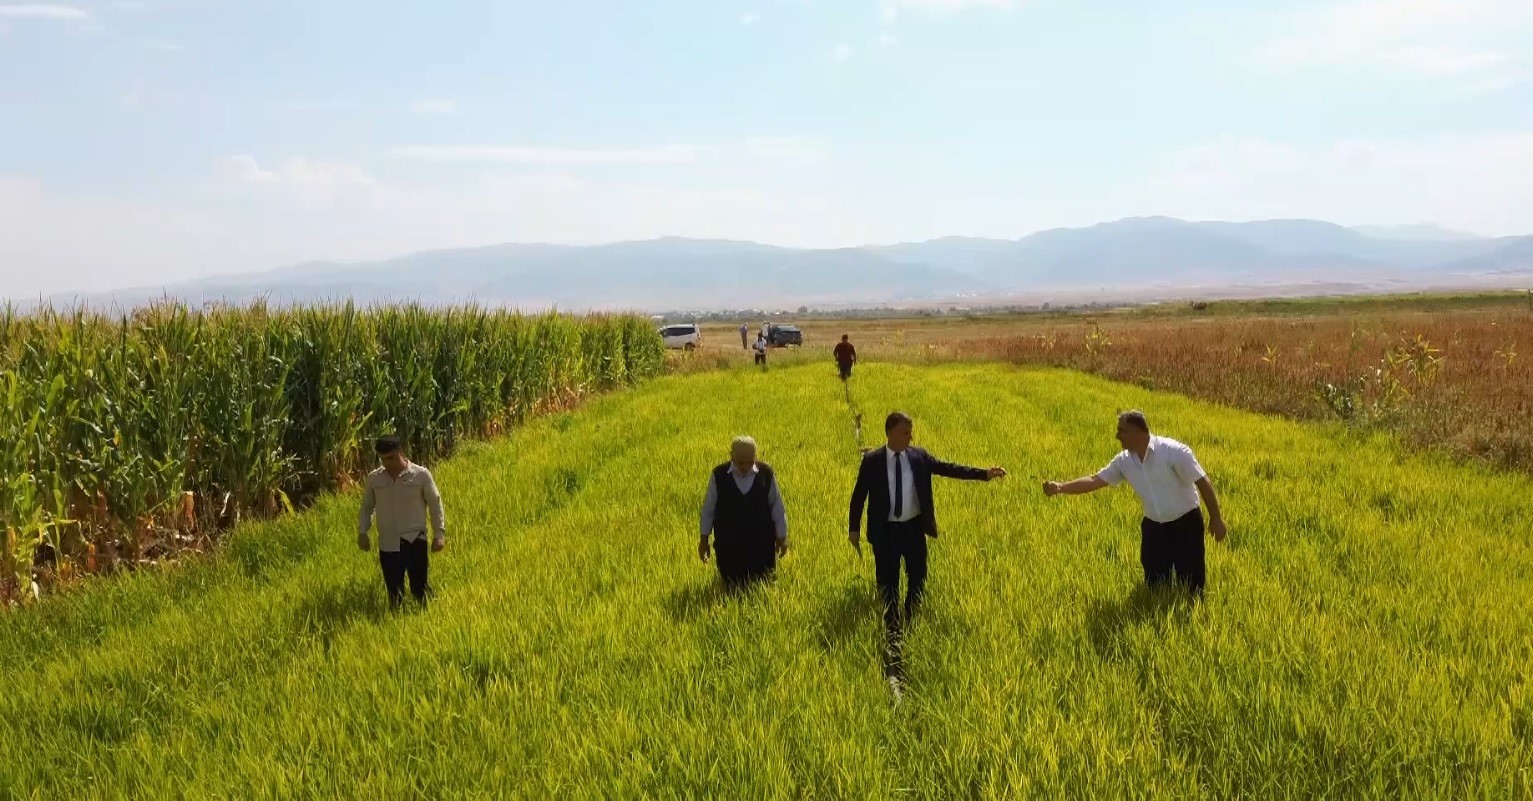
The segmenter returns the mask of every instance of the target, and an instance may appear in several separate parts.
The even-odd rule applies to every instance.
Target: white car
[[[700,328],[695,324],[674,324],[659,329],[665,348],[692,350],[700,345]]]

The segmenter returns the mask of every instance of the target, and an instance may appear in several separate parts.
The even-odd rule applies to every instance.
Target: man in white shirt
[[[765,367],[767,363],[767,357],[768,343],[765,334],[759,335],[753,346],[754,352],[754,364]]]
[[[358,546],[364,552],[370,549],[369,533],[376,515],[380,564],[390,605],[396,609],[402,604],[405,578],[408,574],[411,594],[422,605],[427,600],[429,560],[426,536],[428,517],[435,536],[429,550],[440,552],[445,546],[445,519],[441,496],[428,469],[410,462],[405,456],[399,438],[387,436],[376,441],[375,446],[381,465],[365,478],[363,499],[359,517]]]
[[[1204,520],[1199,504],[1199,496],[1209,512],[1209,528],[1217,542],[1225,539],[1226,531],[1215,489],[1190,448],[1174,439],[1152,435],[1143,412],[1131,411],[1119,415],[1116,437],[1125,449],[1097,474],[1064,483],[1049,481],[1042,486],[1047,496],[1085,494],[1127,481],[1141,500],[1144,514],[1141,524],[1141,560],[1147,585],[1158,585],[1169,581],[1174,570],[1178,581],[1198,596],[1205,586]]]
[[[708,561],[710,552],[709,535],[716,535],[712,549],[721,578],[729,589],[740,588],[751,582],[771,576],[775,569],[777,557],[785,555],[788,547],[788,536],[784,505],[775,473],[769,465],[757,461],[757,444],[751,437],[744,436],[735,438],[731,447],[731,461],[713,468],[700,515],[699,559]]]

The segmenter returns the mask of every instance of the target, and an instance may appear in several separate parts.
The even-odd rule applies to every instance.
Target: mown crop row
[[[413,458],[427,461],[446,455],[464,438],[492,435],[543,408],[565,406],[589,392],[637,381],[660,371],[665,363],[659,340],[647,321],[630,317],[527,316],[472,307],[437,310],[408,305],[365,310],[349,305],[277,310],[261,306],[197,309],[167,302],[115,317],[84,311],[0,312],[0,527],[5,534],[0,604],[17,593],[35,567],[44,583],[61,571],[100,570],[203,543],[243,515],[276,513],[330,489],[343,488],[372,463],[369,440],[384,433],[400,434]]]

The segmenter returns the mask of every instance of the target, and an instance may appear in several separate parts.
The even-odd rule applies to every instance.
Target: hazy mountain
[[[982,277],[996,284],[1014,289],[1035,285],[1101,285],[1130,282],[1136,285],[1237,280],[1333,277],[1340,273],[1373,276],[1403,270],[1417,270],[1473,258],[1496,248],[1496,241],[1414,242],[1375,239],[1339,225],[1311,220],[1278,220],[1251,222],[1190,222],[1166,217],[1129,218],[1082,228],[1045,230],[1017,240],[948,238],[872,249],[903,263],[933,265]]]
[[[1428,223],[1393,226],[1359,226],[1352,229],[1366,236],[1382,239],[1422,242],[1436,241],[1443,242],[1470,241],[1485,238],[1478,235],[1454,230]]]
[[[1443,267],[1445,272],[1469,273],[1533,272],[1533,236],[1499,238],[1493,241],[1497,246],[1485,253]]]
[[[826,250],[793,249],[746,242],[669,238],[586,247],[536,244],[514,244],[424,252],[384,261],[348,264],[314,262],[267,272],[87,298],[91,302],[137,303],[166,294],[194,303],[218,300],[245,301],[262,296],[279,303],[351,298],[361,303],[413,300],[429,303],[473,302],[527,307],[664,309],[714,307],[774,307],[836,303],[871,303],[1088,288],[1214,287],[1369,282],[1395,285],[1451,282],[1454,275],[1487,274],[1533,269],[1533,237],[1413,240],[1385,239],[1321,221],[1192,222],[1162,217],[1128,218],[1082,228],[1046,230],[1014,240],[950,237],[922,242]]]
[[[574,309],[799,304],[848,300],[889,301],[951,296],[994,289],[973,276],[927,265],[901,264],[864,249],[800,250],[743,242],[667,238],[587,247],[514,244],[425,252],[385,261],[349,264],[311,263],[260,274],[204,280],[168,287],[163,291],[196,304],[217,299],[243,301],[263,297],[279,303],[347,298],[363,303],[417,300],[426,303],[478,302],[483,304]],[[160,290],[112,293],[112,300],[126,304],[160,296]]]

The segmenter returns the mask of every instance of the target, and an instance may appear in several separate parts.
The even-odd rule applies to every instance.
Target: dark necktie
[[[897,520],[903,516],[904,509],[902,465],[903,457],[902,453],[895,453],[894,478],[894,515]]]

